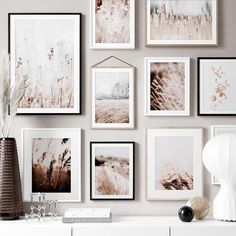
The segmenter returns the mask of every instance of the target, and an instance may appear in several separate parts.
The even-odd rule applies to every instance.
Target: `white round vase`
[[[213,202],[213,217],[218,220],[229,221],[236,221],[236,136],[232,134],[223,134],[225,135],[220,135],[213,138],[207,143],[203,151],[203,162],[205,166],[211,174],[217,178],[220,183],[220,190]]]

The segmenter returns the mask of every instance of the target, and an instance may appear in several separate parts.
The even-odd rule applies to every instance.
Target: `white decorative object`
[[[214,175],[219,181],[221,185],[220,191],[214,200],[213,205],[213,216],[215,219],[227,221],[236,221],[236,187],[235,189],[236,181],[236,160],[235,156],[236,150],[236,136],[232,134],[225,134],[214,137],[210,140],[206,145],[203,152],[203,160],[204,164],[210,173]]]

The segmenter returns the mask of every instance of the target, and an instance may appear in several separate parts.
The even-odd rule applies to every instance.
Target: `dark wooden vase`
[[[20,175],[18,158],[16,140],[13,138],[1,138],[0,141],[0,220],[14,220],[19,218],[23,213],[23,208],[22,195]]]

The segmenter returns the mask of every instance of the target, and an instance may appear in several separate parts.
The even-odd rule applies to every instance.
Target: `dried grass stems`
[[[130,2],[127,0],[97,0],[96,3],[96,43],[130,43]]]
[[[185,110],[185,76],[184,63],[151,63],[151,86],[150,90],[151,94],[150,97],[151,101],[150,108],[152,110]]]
[[[17,75],[18,79],[12,83],[11,82],[10,61],[10,57],[6,51],[1,52],[0,63],[0,128],[1,136],[4,137],[8,137],[9,135],[12,122],[17,112],[17,111],[19,104],[23,97],[25,93],[25,91],[28,85],[28,76],[23,74],[19,74]]]
[[[197,15],[191,15],[191,13],[182,14],[178,13],[175,13],[175,10],[171,8],[168,10],[167,4],[164,3],[159,7],[155,5],[151,5],[151,20],[150,24],[151,32],[151,40],[208,40],[212,39],[212,20],[211,11],[210,7],[206,3],[205,7],[201,7],[201,14]]]

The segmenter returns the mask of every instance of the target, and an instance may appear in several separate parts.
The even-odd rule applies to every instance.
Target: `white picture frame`
[[[135,143],[133,142],[114,141],[110,142],[102,142],[90,142],[90,200],[135,200]]]
[[[117,1],[107,0],[103,9],[103,5],[101,0],[101,5],[97,6],[96,4],[100,4],[95,0],[90,0],[90,17],[91,21],[90,28],[90,49],[135,49],[135,0],[126,0],[127,5],[123,3],[126,1],[117,0]],[[99,12],[103,11],[104,14],[102,14],[99,16],[96,9],[98,6]],[[118,34],[120,38],[119,40],[114,37]],[[119,29],[125,31],[122,33],[119,32]],[[123,17],[128,12],[129,16]],[[99,40],[104,42],[98,42]],[[114,18],[117,17],[117,19]]]
[[[153,46],[218,46],[218,0],[198,0],[146,0],[146,46],[152,47]],[[202,17],[202,8],[205,12],[204,16],[208,15],[208,20],[202,22],[203,26],[201,31],[199,33],[199,25],[197,24],[198,29],[195,29],[195,21]],[[191,22],[186,20],[187,19],[177,21],[175,20],[178,16],[180,17],[185,14],[188,13],[185,18],[192,14]],[[185,25],[189,23],[189,27]],[[171,14],[174,16],[171,19]],[[170,17],[165,16],[170,14]],[[192,31],[188,32],[190,28]],[[184,30],[188,28],[188,31]],[[211,12],[208,10],[211,9]]]
[[[181,200],[188,199],[195,196],[202,196],[203,192],[202,161],[201,155],[203,146],[202,139],[203,130],[197,128],[191,129],[169,128],[160,128],[156,129],[148,129],[147,132],[147,200]],[[189,160],[189,156],[191,156]]]
[[[236,136],[236,125],[212,125],[211,128],[211,138],[212,138],[218,135],[227,134],[235,134]],[[220,184],[216,177],[212,175],[211,176],[211,184],[214,185],[220,185]]]
[[[22,147],[23,169],[23,200],[26,202],[30,202],[30,193],[39,193],[37,192],[45,193],[47,200],[57,200],[61,202],[81,202],[81,129],[57,128],[22,128]]]
[[[198,58],[198,116],[236,116],[236,101],[235,94],[236,84],[234,78],[236,75],[235,66],[236,68],[236,57],[205,57],[201,58]]]
[[[25,94],[20,103],[17,114],[38,114],[42,115],[59,114],[81,114],[81,61],[82,15],[81,13],[9,13],[9,49],[11,56],[11,81],[13,85],[21,75],[28,75],[28,85]]]
[[[91,125],[93,129],[134,129],[134,68],[92,68],[92,109],[91,113],[92,123]]]
[[[190,116],[190,58],[186,57],[146,57],[144,61],[145,73],[145,116]],[[165,76],[168,76],[168,81],[162,81],[166,79]],[[154,74],[156,77],[152,78]]]

